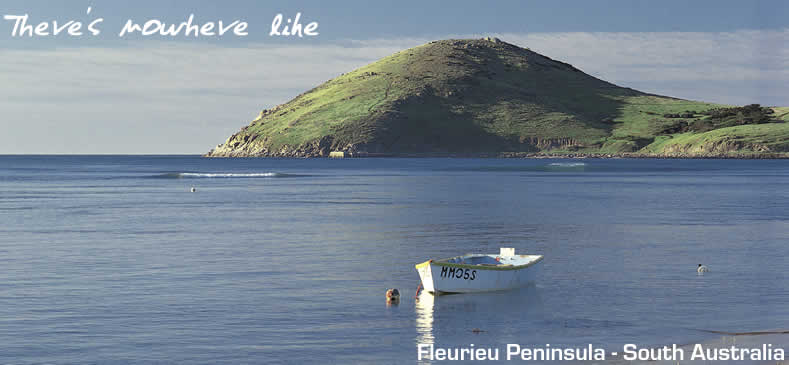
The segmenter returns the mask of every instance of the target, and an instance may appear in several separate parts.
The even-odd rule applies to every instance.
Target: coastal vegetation
[[[482,155],[591,155],[694,157],[702,156],[779,155],[789,152],[789,108],[769,108],[756,104],[740,107],[680,99],[646,93],[612,84],[589,75],[571,65],[493,38],[467,40],[441,40],[398,52],[373,63],[334,78],[276,107],[261,111],[256,119],[206,155],[214,157],[253,156],[309,157],[328,156],[331,151],[342,151],[350,155],[407,155],[411,156]]]

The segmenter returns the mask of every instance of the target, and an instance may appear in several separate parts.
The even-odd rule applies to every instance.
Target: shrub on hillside
[[[758,104],[752,104],[741,107],[712,109],[701,113],[708,116],[707,118],[697,119],[689,119],[695,117],[696,112],[690,111],[675,114],[669,113],[663,115],[664,118],[675,119],[670,121],[660,120],[653,120],[653,125],[655,125],[655,134],[662,135],[691,132],[700,133],[716,129],[741,125],[760,124],[774,122],[773,117],[774,111],[770,108],[762,107]]]
[[[708,118],[715,127],[720,128],[740,125],[757,124],[764,124],[772,121],[772,116],[774,112],[771,108],[762,107],[758,104],[752,104],[741,107],[712,109],[706,112],[710,117]]]

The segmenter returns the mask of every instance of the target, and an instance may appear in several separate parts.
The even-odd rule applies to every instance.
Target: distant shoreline
[[[789,153],[764,153],[742,154],[714,154],[704,155],[656,154],[622,153],[607,154],[603,153],[572,153],[562,154],[548,153],[502,152],[496,153],[398,153],[353,155],[341,158],[442,158],[493,158],[510,159],[514,158],[535,159],[736,159],[743,160],[766,159],[789,159]],[[210,158],[327,158],[333,158],[328,156],[312,155],[216,155],[205,154],[201,157]]]
[[[789,107],[768,107],[755,104],[736,106],[687,100],[625,88],[587,74],[571,65],[492,37],[479,39],[450,39],[434,41],[398,52],[324,82],[284,103],[258,112],[256,118],[208,152],[207,156],[232,157],[413,157],[543,158],[643,158],[758,159],[789,158]]]

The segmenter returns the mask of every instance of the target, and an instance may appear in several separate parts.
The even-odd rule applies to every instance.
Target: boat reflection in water
[[[434,344],[433,327],[433,315],[436,296],[425,291],[421,291],[415,302],[416,310],[416,332],[417,330],[416,344]]]
[[[416,319],[416,345],[433,345],[437,348],[442,347],[464,347],[473,342],[477,347],[487,346],[498,347],[509,342],[517,341],[522,333],[522,327],[530,322],[544,320],[544,313],[539,288],[532,284],[525,287],[504,291],[469,294],[434,295],[425,291],[420,292],[415,305]],[[430,363],[429,360],[422,359],[422,363]]]

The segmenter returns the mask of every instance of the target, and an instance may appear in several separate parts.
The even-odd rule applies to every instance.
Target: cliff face
[[[664,115],[689,111],[700,113],[720,106],[647,94],[614,85],[586,74],[570,65],[493,38],[472,40],[443,40],[405,50],[333,79],[275,108],[261,111],[259,117],[205,155],[211,157],[327,157],[330,151],[342,151],[361,154],[411,155],[561,153],[659,153],[652,144],[665,139],[657,138],[651,126],[668,122]]]

